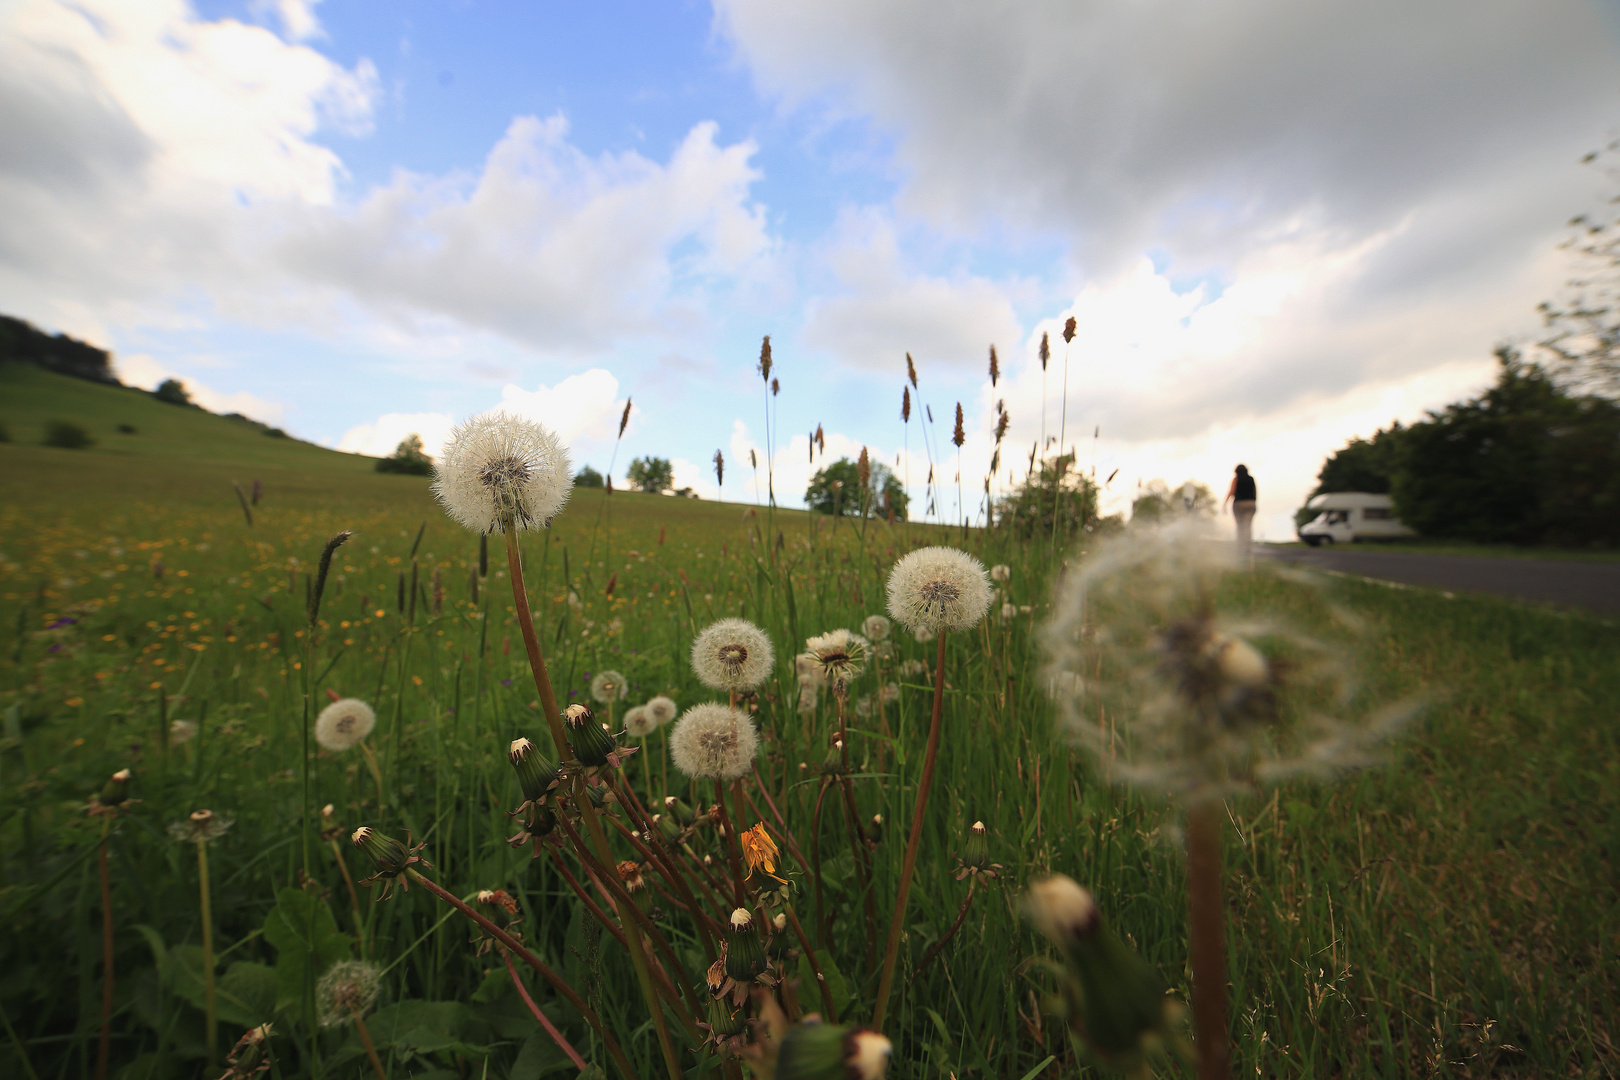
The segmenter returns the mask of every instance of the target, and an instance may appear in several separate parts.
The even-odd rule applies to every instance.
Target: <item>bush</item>
[[[595,488],[599,489],[604,487],[604,478],[602,474],[589,465],[583,465],[575,475],[573,482],[575,486],[583,488]]]
[[[627,479],[632,487],[644,493],[660,494],[673,488],[673,471],[671,462],[667,459],[650,456],[633,460],[627,472]]]
[[[376,472],[408,475],[425,476],[432,475],[434,467],[431,458],[425,453],[420,435],[413,433],[399,443],[393,455],[377,460],[375,467]]]
[[[805,497],[807,507],[825,514],[887,518],[892,509],[895,520],[907,520],[909,498],[902,484],[885,465],[866,459],[866,480],[863,488],[860,463],[843,458],[817,471],[810,480]]]
[[[134,425],[126,423],[119,423],[116,429],[119,434],[132,435],[137,433],[137,429]]]
[[[1074,454],[1065,454],[1038,464],[1038,471],[1010,494],[996,502],[996,522],[999,527],[1009,527],[1018,538],[1051,537],[1055,529],[1061,538],[1070,538],[1080,532],[1092,532],[1101,525],[1097,505],[1098,489],[1094,481],[1073,467]]]
[[[186,406],[192,405],[189,392],[185,388],[183,383],[176,379],[170,378],[164,380],[151,392],[153,397],[160,401],[171,404]]]
[[[94,444],[94,440],[87,429],[80,425],[64,420],[51,420],[46,423],[43,444],[52,447],[68,449],[82,449]]]

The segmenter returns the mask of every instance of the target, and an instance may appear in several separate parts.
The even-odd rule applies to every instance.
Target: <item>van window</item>
[[[1381,507],[1368,507],[1363,510],[1363,516],[1364,520],[1392,520],[1394,517],[1393,511],[1389,508]]]

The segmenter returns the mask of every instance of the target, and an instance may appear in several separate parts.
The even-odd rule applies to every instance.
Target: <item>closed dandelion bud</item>
[[[563,719],[567,728],[569,740],[579,761],[590,768],[607,765],[611,754],[617,749],[615,741],[595,718],[591,710],[582,704],[574,703],[564,710]]]
[[[681,829],[672,816],[667,814],[661,814],[652,816],[652,823],[657,830],[659,837],[665,841],[674,841],[679,837]]]
[[[792,938],[787,932],[787,922],[785,914],[779,913],[771,921],[772,933],[767,943],[767,953],[771,960],[779,962],[786,958],[793,944]]]
[[[666,809],[681,828],[691,827],[697,821],[697,815],[693,808],[677,796],[667,796],[665,800]]]
[[[593,784],[586,787],[586,793],[593,806],[599,810],[603,810],[610,804],[618,801],[617,797],[608,787]]]
[[[886,1037],[876,1031],[807,1021],[790,1029],[781,1042],[775,1075],[777,1080],[878,1080],[885,1074],[892,1046]]]
[[[731,915],[727,929],[726,975],[739,983],[751,982],[764,971],[767,963],[763,944],[755,927],[753,917],[745,908],[737,908]]]
[[[402,873],[408,865],[410,854],[405,844],[370,827],[360,827],[352,835],[352,842],[372,861],[379,872],[386,875],[396,875]]]
[[[826,776],[837,776],[842,774],[844,770],[843,753],[843,744],[841,740],[835,740],[829,748],[821,767],[821,775]]]
[[[1107,928],[1089,892],[1062,874],[1032,884],[1025,907],[1031,922],[1060,949],[1080,988],[1079,1002],[1070,1001],[1071,1021],[1077,1020],[1090,1047],[1101,1056],[1127,1055],[1140,1051],[1149,1037],[1163,1032],[1168,1020],[1166,986],[1158,972]]]
[[[713,1038],[717,1040],[741,1035],[746,1029],[746,1018],[742,1009],[734,1009],[725,997],[709,999],[707,1006],[707,1023]]]
[[[541,802],[560,779],[560,773],[558,767],[541,754],[531,741],[524,737],[511,741],[508,756],[519,779],[525,800],[531,802]]]
[[[101,805],[107,807],[115,807],[125,802],[128,798],[128,786],[133,774],[130,769],[124,768],[114,773],[105,783],[98,797]]]
[[[884,822],[881,814],[874,814],[866,830],[867,838],[874,845],[882,842],[884,828]]]
[[[963,865],[980,871],[990,865],[990,857],[988,847],[986,827],[982,821],[975,821],[969,829],[968,836],[961,858]]]

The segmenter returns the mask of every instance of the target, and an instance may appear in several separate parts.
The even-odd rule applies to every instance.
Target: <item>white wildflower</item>
[[[540,424],[494,410],[474,417],[457,426],[437,465],[433,491],[451,517],[468,529],[481,533],[499,532],[508,527],[531,530],[547,527],[566,502],[572,487],[568,454],[558,437]]]

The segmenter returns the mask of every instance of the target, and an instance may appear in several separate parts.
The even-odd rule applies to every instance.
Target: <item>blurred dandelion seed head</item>
[[[1359,620],[1332,605],[1321,590],[1298,575],[1261,566],[1252,571],[1238,564],[1231,543],[1212,539],[1205,526],[1193,521],[1105,543],[1056,587],[1053,618],[1042,628],[1046,686],[1073,741],[1092,753],[1112,779],[1192,801],[1248,791],[1299,773],[1328,777],[1375,762],[1374,749],[1417,711],[1414,700],[1381,705],[1365,684],[1356,658]],[[1280,609],[1315,610],[1327,637],[1305,631]]]
[[[888,584],[888,605],[890,614],[913,632],[919,641],[932,639],[933,634],[942,630],[966,630],[977,624],[986,614],[993,596],[981,562],[968,553],[949,547],[928,547],[911,552],[894,565]]]
[[[650,699],[645,705],[646,714],[655,726],[662,726],[674,720],[678,714],[678,706],[672,699],[664,695],[659,695]]]
[[[647,705],[643,705],[630,708],[624,713],[623,720],[625,727],[625,734],[633,738],[644,738],[652,733],[658,726],[657,722],[649,716]]]
[[[179,719],[171,721],[168,737],[171,745],[181,745],[195,737],[198,730],[195,722]]]
[[[768,677],[774,663],[774,651],[768,636],[755,624],[740,618],[727,618],[712,624],[697,635],[692,646],[691,659],[694,672],[702,683],[712,689],[731,691],[755,690]]]
[[[883,642],[890,636],[892,628],[891,620],[882,614],[874,614],[866,617],[863,621],[861,631],[864,636],[873,642]]]
[[[315,737],[318,744],[331,752],[340,753],[353,748],[374,729],[376,718],[374,710],[366,703],[358,699],[349,698],[330,703],[318,716],[315,727]]]
[[[375,964],[366,961],[347,960],[334,963],[322,976],[316,986],[316,1006],[320,1027],[334,1027],[363,1017],[375,1004],[381,990],[381,969]]]
[[[228,816],[217,814],[208,809],[201,809],[191,813],[186,819],[171,822],[167,829],[169,835],[174,841],[204,844],[210,843],[226,834],[234,823],[234,819]]]
[[[597,673],[591,680],[589,690],[594,701],[605,704],[624,699],[628,696],[629,690],[626,678],[622,673],[612,670],[606,670]]]
[[[677,722],[670,739],[670,751],[675,767],[690,778],[728,781],[739,779],[750,771],[758,748],[758,737],[752,720],[740,711],[718,703],[706,703],[690,707]]]
[[[457,426],[437,465],[433,491],[449,515],[464,527],[479,533],[492,533],[508,527],[533,530],[546,527],[565,504],[572,488],[568,455],[557,436],[542,425],[497,411],[478,415]]]

